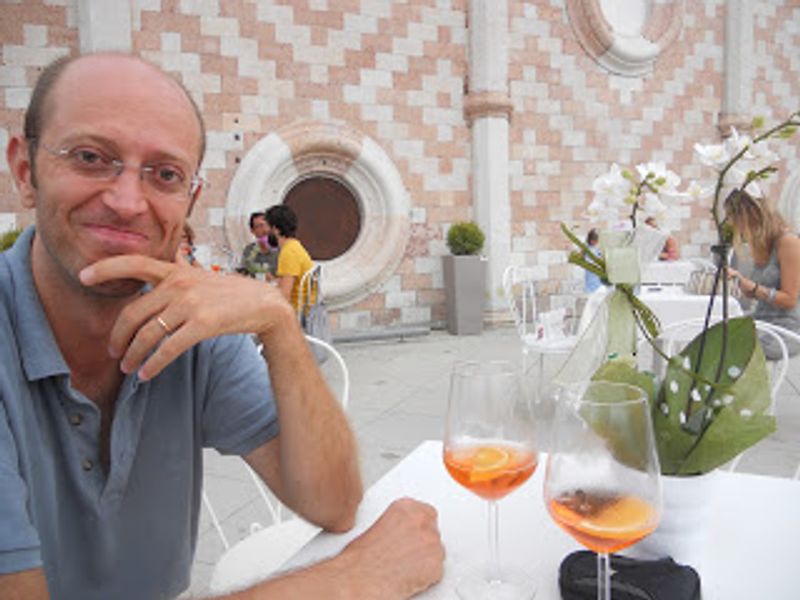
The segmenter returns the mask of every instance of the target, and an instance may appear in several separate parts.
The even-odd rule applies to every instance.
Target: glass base
[[[501,567],[497,569],[490,569],[483,566],[462,575],[457,584],[456,589],[458,597],[463,600],[530,600],[535,596],[537,589],[533,577],[521,569],[510,567]]]

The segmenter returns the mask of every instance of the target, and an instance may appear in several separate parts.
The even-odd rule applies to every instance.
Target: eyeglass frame
[[[135,165],[126,163],[116,157],[109,160],[109,165],[114,167],[109,176],[100,176],[94,177],[88,174],[80,173],[81,176],[94,180],[111,182],[119,178],[127,167],[135,169],[138,173],[140,181],[146,181],[144,177],[145,172],[152,174],[157,164],[145,164]],[[54,149],[45,144],[39,138],[27,138],[28,144],[34,147],[41,147],[54,157],[66,160],[71,152],[81,146],[79,145],[58,149]],[[200,189],[209,185],[208,181],[196,171],[188,180],[189,184],[186,196],[187,199],[193,199]],[[179,194],[161,194],[167,196],[176,196]]]

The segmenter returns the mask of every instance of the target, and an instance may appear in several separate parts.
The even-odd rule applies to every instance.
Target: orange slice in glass
[[[474,453],[472,468],[470,474],[470,480],[474,482],[490,480],[496,478],[499,471],[505,468],[511,460],[511,456],[508,451],[497,447],[485,446],[480,448]]]

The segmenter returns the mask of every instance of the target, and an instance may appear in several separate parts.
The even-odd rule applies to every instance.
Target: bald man
[[[35,211],[35,222],[9,252],[0,255],[0,466],[0,598],[146,599],[175,597],[187,587],[197,537],[204,447],[242,456],[284,503],[303,517],[333,532],[351,528],[362,491],[355,445],[347,420],[313,361],[292,310],[279,291],[254,279],[221,276],[174,262],[185,218],[203,188],[199,170],[204,150],[204,128],[198,109],[183,87],[153,65],[124,54],[99,54],[56,61],[41,73],[25,116],[24,133],[10,138],[6,157],[23,205]],[[332,560],[255,586],[229,598],[356,598],[406,598],[440,578],[443,553],[432,508],[408,500],[395,503],[371,529]],[[248,336],[256,335],[264,347],[262,358]]]

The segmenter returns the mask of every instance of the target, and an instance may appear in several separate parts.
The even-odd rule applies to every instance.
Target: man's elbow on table
[[[335,502],[328,503],[326,506],[327,509],[318,524],[326,530],[335,533],[342,533],[350,530],[355,524],[357,510],[363,497],[363,487],[359,476],[356,482],[352,483]]]

